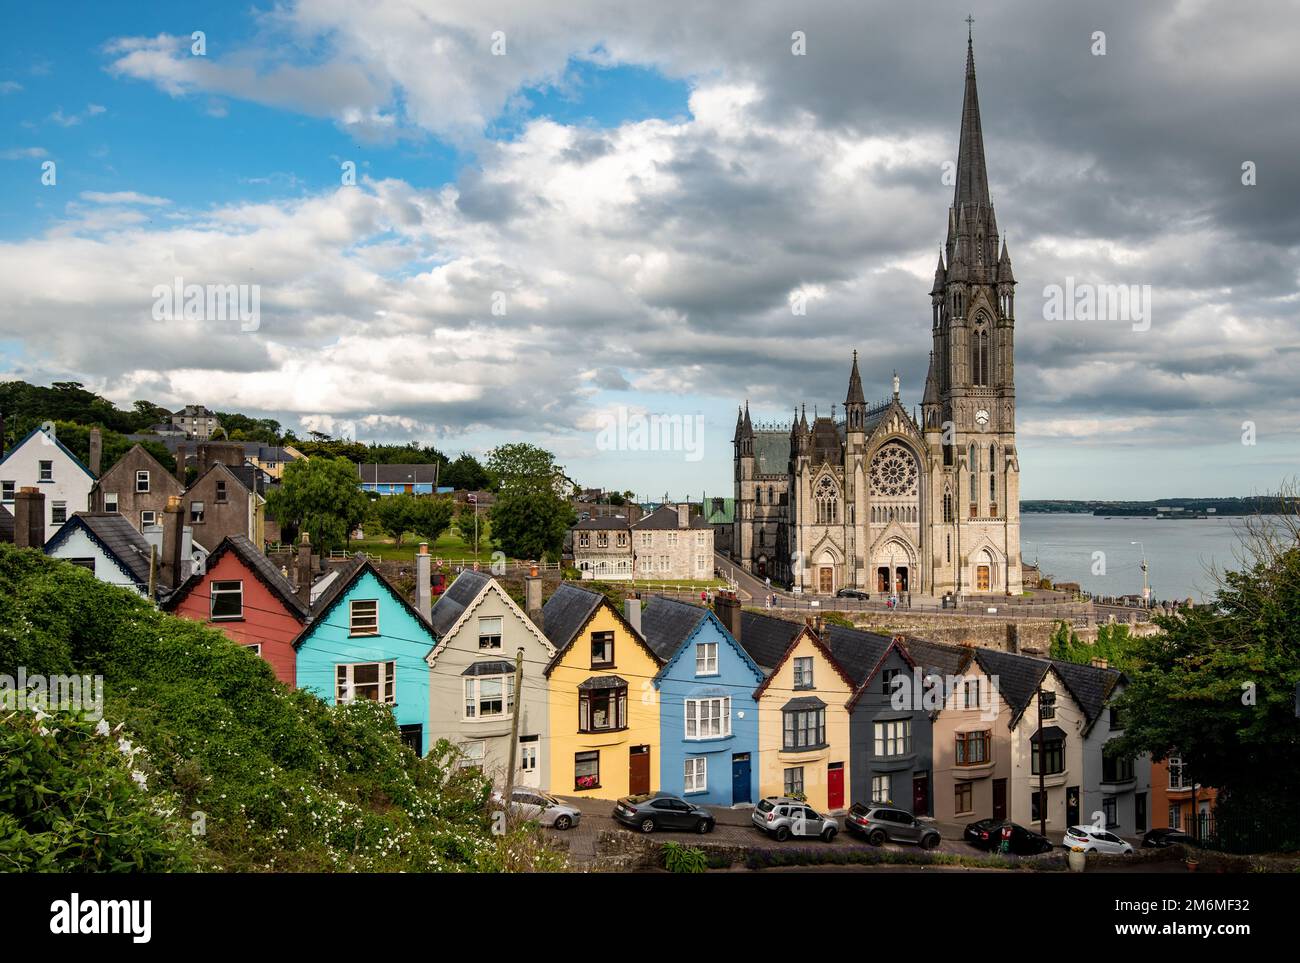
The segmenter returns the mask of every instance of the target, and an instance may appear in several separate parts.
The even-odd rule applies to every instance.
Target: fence
[[[1286,814],[1276,819],[1247,815],[1222,817],[1217,813],[1201,813],[1195,833],[1205,849],[1240,855],[1276,852],[1294,852],[1300,849],[1300,820],[1292,814]],[[1190,824],[1185,831],[1192,832]]]

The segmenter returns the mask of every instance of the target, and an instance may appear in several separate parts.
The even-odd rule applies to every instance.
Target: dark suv
[[[938,846],[941,840],[940,832],[931,825],[924,824],[907,812],[892,807],[857,803],[852,806],[845,821],[846,828],[860,835],[873,845],[882,845],[885,841],[915,843],[926,849],[932,849]]]
[[[656,793],[624,797],[618,800],[612,814],[616,820],[643,833],[650,833],[657,829],[672,830],[692,830],[701,834],[709,833],[715,826],[715,816],[705,808],[693,805],[680,798],[666,794]]]

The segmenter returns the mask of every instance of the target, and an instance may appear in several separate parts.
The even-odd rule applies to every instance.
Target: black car
[[[870,600],[870,594],[864,591],[848,588],[843,588],[836,593],[836,597],[853,599],[866,600]]]
[[[1142,848],[1165,848],[1175,845],[1199,847],[1203,844],[1185,831],[1169,828],[1156,828],[1148,831],[1144,836],[1142,842]]]
[[[660,793],[624,797],[618,800],[613,811],[613,817],[623,824],[647,834],[658,829],[694,831],[701,834],[711,832],[715,824],[715,818],[712,813],[702,807],[691,804],[678,797]]]
[[[1047,837],[1007,820],[988,818],[969,823],[965,828],[963,836],[966,842],[978,848],[996,852],[1001,850],[1003,829],[1008,826],[1011,830],[1010,852],[1015,855],[1033,855],[1050,851],[1055,847]]]

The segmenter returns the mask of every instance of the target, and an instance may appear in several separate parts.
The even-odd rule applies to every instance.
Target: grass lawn
[[[396,545],[393,538],[384,536],[374,537],[351,541],[349,552],[364,552],[387,560],[414,561],[421,538],[413,534],[406,534],[400,546]],[[442,558],[447,561],[477,560],[484,564],[491,563],[492,549],[481,529],[479,553],[475,554],[472,543],[467,543],[452,531],[445,532],[435,543],[430,545],[430,553],[436,558]]]

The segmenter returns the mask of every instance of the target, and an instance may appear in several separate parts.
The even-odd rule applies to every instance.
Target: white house
[[[21,488],[31,486],[38,488],[44,497],[45,511],[45,532],[54,532],[77,512],[86,511],[90,506],[90,492],[95,480],[94,474],[57,438],[53,430],[38,428],[32,431],[0,460],[0,502],[12,512],[16,493]]]
[[[125,516],[114,513],[91,513],[81,512],[70,517],[46,543],[45,554],[86,568],[103,582],[132,589],[142,595],[148,595],[150,560],[150,544]]]

